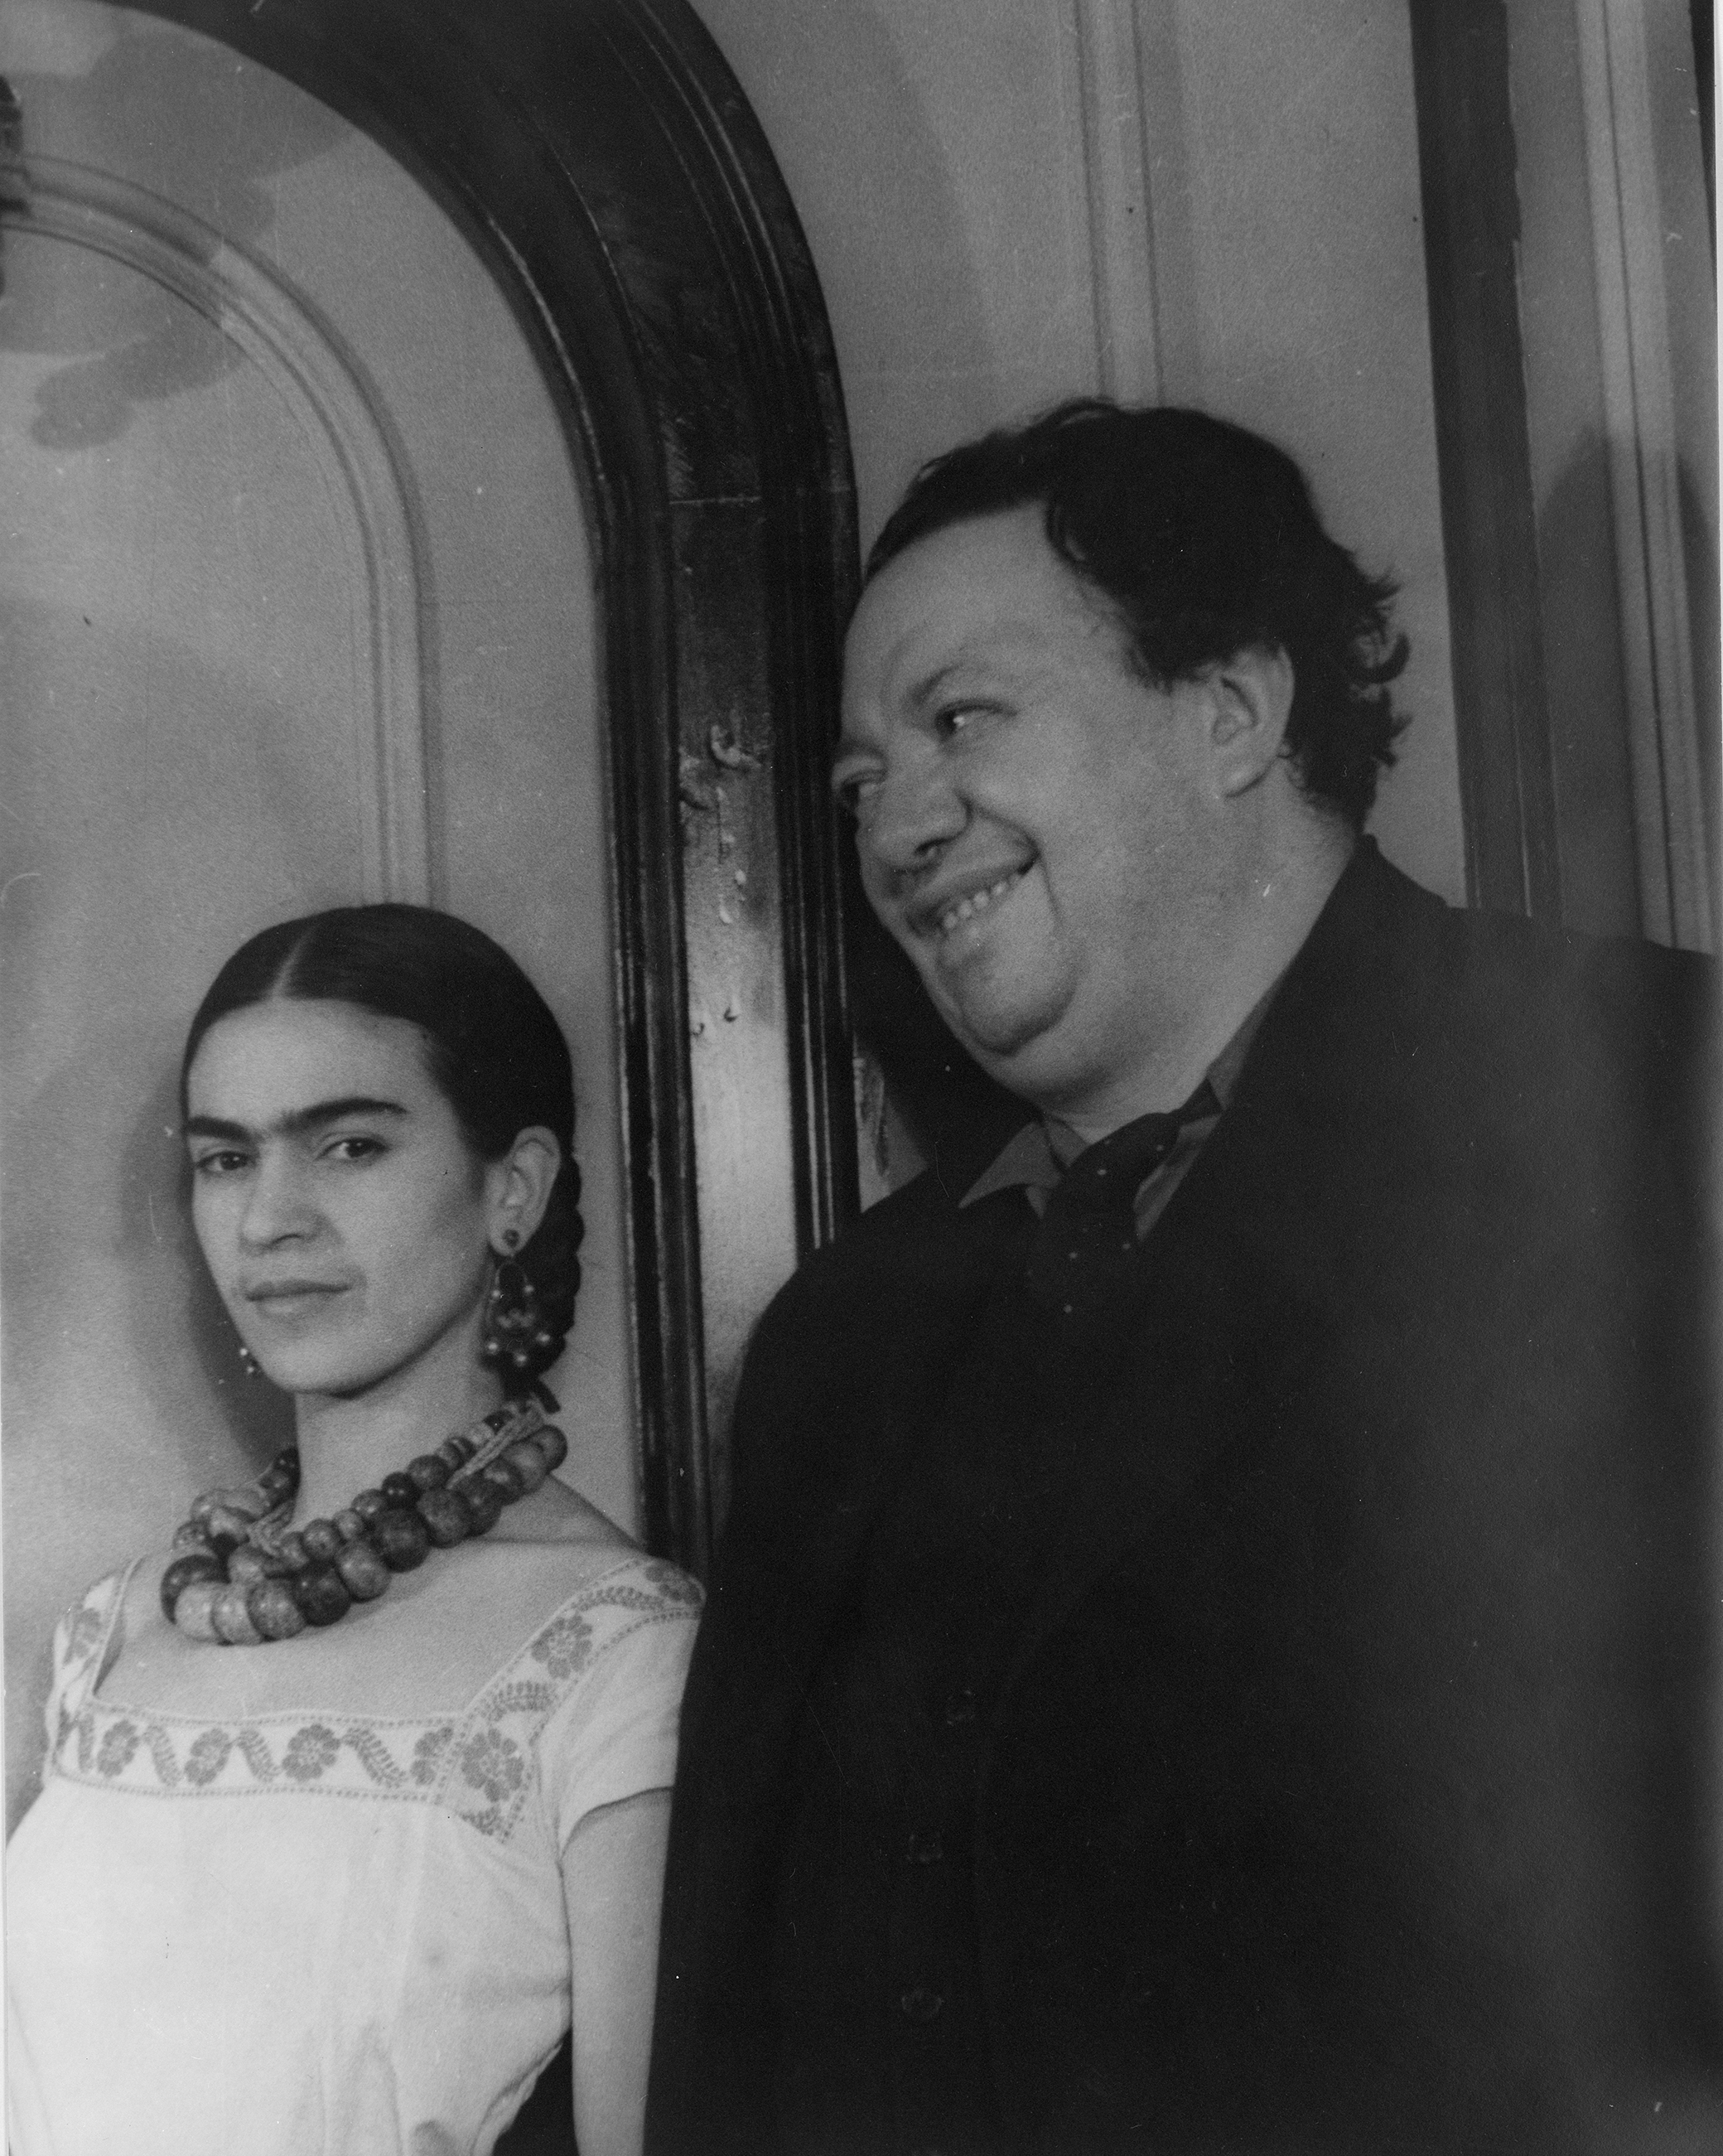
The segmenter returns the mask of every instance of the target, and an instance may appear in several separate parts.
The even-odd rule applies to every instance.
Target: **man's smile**
[[[907,924],[916,937],[943,942],[1013,890],[1035,863],[1033,860],[1002,871],[992,867],[957,882],[946,879],[944,888],[918,901],[905,912]]]

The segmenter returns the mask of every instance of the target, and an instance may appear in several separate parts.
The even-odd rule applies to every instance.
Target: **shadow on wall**
[[[238,247],[252,246],[271,228],[275,211],[267,178],[315,158],[342,138],[345,123],[305,99],[293,132],[249,125],[244,70],[226,50],[126,22],[87,72],[74,75],[15,71],[8,77],[21,102],[25,160],[46,141],[77,144],[79,161],[127,176],[148,174],[158,190],[182,204],[218,203],[223,238]],[[135,406],[208,384],[243,362],[231,341],[210,337],[203,321],[172,296],[140,279],[121,280],[124,299],[85,315],[74,306],[0,313],[0,348],[71,359],[40,383],[29,434],[41,448],[69,452],[115,441],[125,430]]]
[[[1684,465],[1678,476],[1684,550],[1689,579],[1690,620],[1707,852],[1711,866],[1713,921],[1723,921],[1723,827],[1720,824],[1720,808],[1723,808],[1723,686],[1720,682],[1720,660],[1723,660],[1723,598],[1715,532],[1700,493]]]
[[[1602,437],[1588,429],[1549,491],[1538,517],[1537,550],[1546,631],[1544,644],[1558,819],[1564,918],[1569,926],[1590,934],[1635,936],[1641,932],[1637,850],[1608,455]]]
[[[1088,386],[1059,375],[1044,391],[1034,372],[1059,346],[1048,329],[1050,296],[1037,290],[1039,231],[1026,232],[988,183],[990,141],[1008,177],[1027,169],[1015,146],[1024,123],[1010,95],[1028,96],[1012,66],[1024,27],[1016,16],[979,8],[955,42],[941,11],[914,0],[694,0],[762,123],[794,200],[819,275],[837,349],[856,474],[864,546],[920,462],[1045,394]],[[1023,331],[1001,352],[983,297],[983,274],[1003,286],[1005,316]]]
[[[1644,933],[1626,667],[1623,643],[1610,456],[1604,437],[1587,429],[1541,506],[1537,543],[1546,631],[1544,639],[1560,838],[1564,921],[1592,935],[1637,937]],[[1716,542],[1698,492],[1685,469],[1678,474],[1699,765],[1716,918],[1719,817],[1719,598]]]

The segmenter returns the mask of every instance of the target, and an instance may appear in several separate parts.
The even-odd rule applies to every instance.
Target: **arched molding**
[[[727,1489],[726,1414],[746,1338],[769,1291],[856,1209],[853,1065],[840,934],[847,869],[825,776],[837,720],[840,636],[856,583],[854,487],[833,345],[811,259],[782,178],[738,84],[684,0],[132,0],[272,69],[366,131],[419,180],[464,230],[516,313],[560,413],[590,508],[604,656],[624,1152],[646,1531],[650,1546],[704,1572]]]
[[[426,902],[431,893],[418,617],[419,581],[404,489],[384,424],[358,372],[308,301],[274,270],[186,210],[139,186],[72,161],[36,154],[23,162],[24,206],[7,208],[3,220],[20,231],[81,247],[140,273],[216,327],[261,374],[295,420],[318,466],[344,557],[357,679],[353,702],[353,755],[362,850],[362,885],[366,898]]]

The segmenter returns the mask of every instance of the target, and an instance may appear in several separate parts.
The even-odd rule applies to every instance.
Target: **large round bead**
[[[526,1476],[509,1460],[506,1452],[482,1470],[478,1480],[488,1482],[499,1491],[505,1504],[513,1502],[526,1492]]]
[[[370,1524],[369,1538],[389,1570],[399,1573],[414,1569],[423,1562],[430,1547],[429,1530],[417,1512],[392,1507],[377,1515]]]
[[[505,1448],[500,1458],[513,1467],[520,1478],[524,1494],[529,1494],[544,1481],[548,1470],[546,1457],[534,1437],[527,1436],[515,1440]]]
[[[258,1644],[263,1636],[251,1620],[247,1603],[249,1590],[244,1585],[229,1585],[221,1590],[213,1604],[212,1615],[216,1631],[221,1638],[231,1644]]]
[[[453,1471],[470,1458],[474,1449],[469,1440],[463,1435],[457,1434],[449,1437],[436,1448],[436,1455]]]
[[[378,1487],[390,1507],[410,1507],[416,1502],[420,1486],[408,1473],[397,1471],[385,1476]]]
[[[342,1546],[343,1537],[339,1529],[331,1520],[319,1518],[308,1522],[298,1533],[308,1559],[326,1563],[332,1561]]]
[[[388,1507],[389,1502],[380,1489],[362,1490],[352,1501],[351,1509],[361,1517],[367,1526],[377,1515]]]
[[[405,1472],[420,1492],[441,1487],[448,1482],[450,1471],[449,1466],[434,1453],[428,1453],[416,1457],[409,1462]]]
[[[175,1531],[172,1546],[175,1550],[187,1553],[199,1552],[213,1554],[205,1528],[196,1521],[188,1520]]]
[[[249,1543],[238,1547],[227,1560],[228,1577],[231,1582],[250,1588],[278,1573],[281,1568],[278,1561],[272,1560],[261,1550]]]
[[[221,1563],[211,1552],[188,1552],[169,1563],[162,1574],[159,1589],[161,1605],[169,1621],[175,1621],[175,1606],[182,1592],[195,1583],[223,1582],[223,1573]]]
[[[475,1536],[488,1532],[500,1517],[505,1507],[505,1501],[500,1491],[481,1475],[459,1486],[459,1493],[466,1503],[472,1522],[470,1532]]]
[[[333,1564],[313,1563],[290,1576],[291,1592],[308,1625],[321,1627],[333,1624],[347,1613],[353,1598],[336,1568]]]
[[[544,1455],[547,1471],[553,1472],[560,1467],[567,1456],[568,1443],[563,1432],[554,1424],[546,1424],[535,1432],[531,1440]]]
[[[344,1507],[334,1516],[331,1522],[344,1544],[362,1539],[366,1531],[366,1522],[352,1507]]]
[[[280,1536],[276,1548],[280,1562],[289,1571],[296,1572],[301,1570],[313,1560],[300,1530],[290,1530]]]
[[[465,1539],[472,1533],[472,1515],[465,1497],[458,1491],[437,1487],[421,1493],[416,1509],[425,1524],[432,1543],[439,1547],[450,1547]]]
[[[175,1627],[191,1638],[208,1642],[227,1644],[214,1623],[214,1607],[218,1598],[228,1591],[224,1580],[192,1582],[180,1591],[175,1604],[172,1619]]]
[[[294,1637],[305,1628],[307,1621],[288,1578],[280,1577],[267,1579],[252,1589],[246,1603],[253,1622],[265,1640],[277,1640]]]
[[[367,1541],[354,1541],[346,1545],[334,1560],[335,1568],[356,1601],[367,1601],[377,1598],[386,1590],[391,1576],[387,1566]]]

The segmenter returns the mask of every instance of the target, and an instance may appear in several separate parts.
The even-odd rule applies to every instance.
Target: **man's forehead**
[[[1049,634],[1085,636],[1105,623],[1085,587],[1047,542],[1038,505],[947,526],[913,543],[880,571],[863,594],[846,644],[845,691],[897,698],[920,692],[939,675],[969,665],[1020,664],[1044,646]]]

